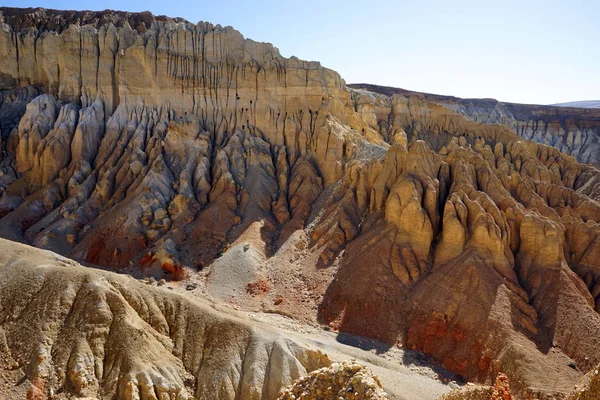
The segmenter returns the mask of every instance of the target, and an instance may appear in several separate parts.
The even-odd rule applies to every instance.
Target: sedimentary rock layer
[[[223,314],[162,288],[145,285],[132,278],[82,267],[75,262],[52,253],[1,240],[3,251],[0,258],[0,353],[4,361],[10,360],[14,369],[23,368],[31,383],[29,399],[38,392],[43,396],[65,392],[80,397],[132,399],[236,399],[241,398],[274,399],[280,390],[307,373],[331,363],[325,354],[284,338],[281,334],[250,326],[247,322]]]
[[[540,105],[529,105],[501,102],[494,99],[465,99],[454,97],[415,92],[403,89],[366,84],[351,84],[351,88],[364,89],[390,96],[397,94],[408,97],[416,97],[442,106],[463,115],[467,118],[477,122],[496,124],[503,124],[509,127],[524,139],[556,147],[561,151],[574,156],[579,162],[600,165],[600,110],[582,107],[554,105],[550,106]]]
[[[317,64],[281,57],[273,46],[246,40],[233,29],[141,14],[3,9],[0,50],[9,62],[0,64],[3,86],[12,92],[0,110],[13,116],[4,131],[0,207],[1,236],[59,252],[83,262],[114,268],[137,267],[145,273],[186,280],[201,274],[208,293],[220,299],[326,323],[335,329],[405,346],[428,354],[445,367],[472,380],[489,383],[500,371],[509,376],[513,390],[526,398],[541,395],[565,397],[579,377],[600,361],[600,171],[555,148],[516,135],[512,119],[480,122],[462,108],[406,93],[380,93],[347,88],[338,74]],[[595,154],[571,149],[576,133],[564,132],[565,148],[582,161],[595,161]],[[586,146],[594,143],[592,127],[585,139]]]

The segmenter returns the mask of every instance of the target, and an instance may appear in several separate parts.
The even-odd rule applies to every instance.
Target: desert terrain
[[[597,399],[600,342],[600,114],[597,109],[503,103],[493,99],[463,99],[366,84],[348,85],[338,73],[314,62],[282,57],[272,44],[252,41],[231,27],[143,13],[0,8],[0,238],[0,398],[199,399],[351,398],[380,399]]]

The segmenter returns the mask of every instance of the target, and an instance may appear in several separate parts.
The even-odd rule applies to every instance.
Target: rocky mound
[[[129,14],[64,13],[42,10],[5,10],[0,32],[0,75],[6,92],[0,115],[11,115],[2,126],[3,148],[0,183],[0,233],[4,237],[47,248],[89,264],[196,283],[205,294],[241,308],[281,313],[302,320],[423,352],[443,366],[471,380],[488,383],[501,371],[511,379],[513,393],[528,396],[564,398],[581,376],[600,362],[600,171],[553,147],[523,139],[519,113],[547,113],[513,106],[511,115],[477,105],[477,113],[495,116],[481,119],[466,106],[408,93],[348,89],[338,74],[315,63],[283,58],[272,45],[247,40],[231,28]],[[585,161],[597,163],[593,123],[576,112],[561,122],[565,131],[542,130],[547,141]],[[567,120],[588,128],[572,131]],[[130,26],[137,19],[143,20],[143,29]]]
[[[440,397],[439,400],[492,400],[491,397],[493,389],[491,386],[470,385],[464,388],[457,389]]]
[[[568,398],[568,400],[592,400],[600,398],[600,365],[590,371],[575,387],[575,389]]]
[[[449,393],[442,395],[438,400],[513,400],[508,379],[504,374],[499,374],[496,378],[495,382],[493,386],[486,386],[468,385],[460,389],[455,390]]]
[[[285,339],[278,333],[256,328],[241,320],[221,314],[201,304],[172,293],[167,288],[159,289],[138,282],[133,278],[85,268],[66,258],[2,240],[0,259],[0,346],[3,357],[2,365],[13,372],[20,369],[32,386],[27,389],[30,393],[41,392],[44,396],[63,393],[83,397],[134,399],[168,398],[173,399],[203,398],[220,399],[248,398],[273,399],[281,389],[308,372],[331,364],[325,354]],[[7,398],[19,398],[18,391],[26,388],[25,382],[10,382],[14,392]]]
[[[290,387],[286,389],[278,396],[278,400],[307,399],[313,398],[326,399],[368,399],[372,400],[381,399],[389,399],[383,390],[378,378],[370,373],[366,367],[356,362],[345,362],[341,363],[335,363],[330,366],[312,372],[308,375],[297,380]]]

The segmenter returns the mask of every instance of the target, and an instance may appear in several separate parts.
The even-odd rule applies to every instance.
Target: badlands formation
[[[0,237],[0,325],[0,398],[212,399],[333,398],[369,398],[428,399],[511,398],[530,399],[597,399],[600,341],[600,113],[590,109],[516,105],[488,100],[466,100],[367,85],[347,86],[341,76],[317,63],[282,57],[274,46],[245,39],[235,29],[142,13],[86,12],[0,8],[0,123],[2,151],[0,163]],[[449,393],[452,379],[479,384]]]

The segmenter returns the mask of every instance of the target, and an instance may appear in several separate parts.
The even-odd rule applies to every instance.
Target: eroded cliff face
[[[133,278],[85,268],[70,260],[52,253],[1,240],[3,251],[0,257],[0,343],[2,394],[12,398],[26,398],[17,392],[25,379],[13,387],[14,392],[7,392],[7,379],[16,372],[30,381],[27,399],[66,398],[65,394],[82,398],[155,399],[273,399],[279,391],[309,372],[332,364],[327,355],[318,350],[283,337],[281,332],[266,330],[173,293],[166,288],[157,288],[138,282]]]
[[[600,165],[600,110],[589,108],[531,105],[500,102],[493,99],[465,99],[454,97],[422,93],[396,88],[365,84],[351,84],[352,88],[368,90],[390,96],[397,94],[407,97],[416,97],[442,106],[458,113],[473,121],[489,124],[502,124],[507,126],[524,139],[551,146],[575,157],[579,162]]]
[[[222,146],[228,132],[252,130],[268,137],[274,146],[286,146],[289,159],[293,161],[305,152],[307,138],[320,128],[329,111],[357,129],[369,127],[354,118],[350,96],[338,74],[321,66],[317,63],[283,58],[272,45],[244,39],[241,34],[230,27],[224,28],[206,23],[192,24],[184,20],[141,14],[106,12],[63,12],[39,9],[28,12],[18,9],[3,8],[0,43],[4,59],[0,71],[5,89],[34,85],[53,95],[60,101],[79,104],[98,99],[104,104],[106,121],[120,105],[133,107],[143,105],[150,109],[167,105],[168,109],[180,116],[192,114],[199,119],[203,127],[216,135],[215,143]]]
[[[591,368],[600,327],[594,277],[599,264],[591,255],[597,252],[599,206],[598,201],[598,171],[550,147],[518,140],[506,126],[475,123],[439,105],[397,95],[390,97],[357,91],[357,110],[378,123],[384,136],[407,140],[408,152],[401,143],[393,145],[382,160],[375,160],[349,168],[347,177],[332,201],[344,206],[332,208],[331,218],[340,221],[352,221],[351,215],[365,215],[355,226],[361,228],[333,243],[332,249],[346,247],[336,277],[327,290],[321,308],[323,319],[339,323],[339,329],[379,337],[390,343],[399,339],[411,347],[432,355],[450,370],[482,380],[492,371],[504,371],[511,377],[519,376],[513,387],[526,398],[538,396],[527,380],[534,379],[560,399],[570,385],[565,383],[576,372],[563,367],[555,374],[546,370],[547,365],[567,366],[569,357],[575,359],[583,370]],[[320,235],[318,226],[312,234]],[[535,352],[530,346],[537,342]]]
[[[142,14],[4,10],[0,49],[11,61],[0,65],[3,85],[13,93],[0,110],[15,115],[4,129],[0,208],[1,236],[50,249],[87,263],[114,268],[132,267],[148,274],[198,281],[210,296],[247,308],[281,312],[306,321],[326,323],[335,329],[402,345],[426,353],[445,367],[474,381],[489,382],[501,371],[510,378],[512,389],[523,397],[550,396],[563,399],[581,375],[600,362],[600,171],[553,147],[522,139],[507,125],[477,122],[462,111],[422,97],[347,89],[337,74],[314,63],[282,58],[272,46],[245,40],[235,30]],[[44,93],[31,99],[36,89]],[[568,367],[574,359],[579,369]]]

